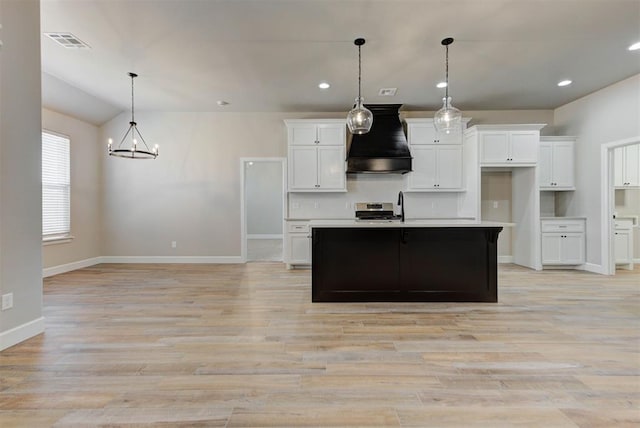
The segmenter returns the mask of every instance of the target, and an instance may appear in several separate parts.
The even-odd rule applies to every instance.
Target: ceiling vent
[[[59,44],[65,48],[70,49],[90,49],[90,46],[85,43],[79,39],[74,35],[70,33],[43,33],[48,37]]]
[[[395,96],[397,91],[397,88],[381,88],[378,93],[379,96]]]

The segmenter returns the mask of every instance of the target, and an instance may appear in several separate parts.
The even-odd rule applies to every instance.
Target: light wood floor
[[[0,353],[0,427],[91,426],[266,426],[577,427],[640,426],[640,271],[621,271],[614,278],[573,271],[533,271],[509,265],[499,267],[499,304],[420,303],[416,304],[310,304],[310,270],[288,271],[279,263],[253,263],[244,265],[101,265],[45,279],[44,301],[46,333]]]

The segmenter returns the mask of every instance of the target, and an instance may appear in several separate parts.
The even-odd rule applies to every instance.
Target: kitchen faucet
[[[401,222],[403,222],[405,221],[404,202],[404,196],[402,191],[400,191],[398,195],[398,199],[397,206],[398,204],[401,208]]]

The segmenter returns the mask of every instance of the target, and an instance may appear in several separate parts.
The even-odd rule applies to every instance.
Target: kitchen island
[[[394,301],[398,302],[497,302],[497,240],[502,226],[495,223],[466,221],[452,221],[444,223],[439,221],[373,222],[344,221],[312,221],[312,302]]]

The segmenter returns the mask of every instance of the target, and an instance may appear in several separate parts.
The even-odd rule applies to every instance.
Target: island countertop
[[[312,228],[444,228],[459,227],[463,228],[482,227],[511,227],[515,225],[514,223],[483,221],[480,222],[472,220],[450,219],[412,219],[401,222],[397,220],[381,221],[362,221],[352,219],[348,220],[310,220],[308,225]]]

